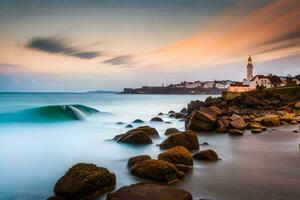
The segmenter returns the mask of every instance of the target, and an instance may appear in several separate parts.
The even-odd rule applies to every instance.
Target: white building
[[[267,76],[261,75],[257,75],[253,77],[250,81],[250,88],[253,90],[257,88],[257,86],[261,86],[266,88],[270,88],[272,87],[272,83],[269,77]]]
[[[244,92],[249,91],[251,90],[249,85],[245,85],[241,82],[236,82],[232,84],[230,84],[230,87],[226,90],[229,92]]]

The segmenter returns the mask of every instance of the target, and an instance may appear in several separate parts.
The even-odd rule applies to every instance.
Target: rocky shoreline
[[[246,93],[233,99],[228,100],[222,97],[214,98],[208,98],[204,101],[193,101],[187,107],[178,112],[171,111],[167,113],[168,117],[180,120],[185,121],[185,131],[180,131],[175,128],[170,128],[165,131],[167,138],[156,146],[164,151],[153,158],[148,155],[137,155],[128,159],[127,167],[131,174],[144,180],[154,181],[161,184],[154,184],[140,183],[122,187],[114,191],[117,179],[114,173],[102,167],[99,167],[93,164],[81,163],[75,165],[69,169],[63,177],[59,179],[54,188],[54,196],[49,198],[49,200],[81,200],[96,199],[101,195],[108,193],[106,200],[132,199],[130,200],[146,199],[165,200],[163,199],[186,200],[193,200],[192,195],[187,191],[167,186],[176,182],[184,178],[186,173],[193,168],[194,160],[215,162],[221,159],[214,150],[210,149],[199,151],[200,143],[197,136],[202,133],[217,134],[224,134],[228,133],[233,136],[242,136],[245,130],[250,130],[252,134],[262,133],[271,127],[290,124],[293,125],[300,123],[300,100],[297,95],[281,95],[265,92],[258,92],[254,93]],[[148,126],[140,126],[124,133],[115,136],[113,140],[117,142],[133,145],[148,145],[153,143],[153,139],[160,137],[159,133],[155,128]],[[164,114],[160,112],[157,116],[153,117],[150,121],[158,123],[167,123],[160,116]],[[132,122],[134,124],[144,123],[139,119]],[[126,125],[126,127],[132,127],[131,123]],[[118,122],[119,126],[126,123]],[[208,145],[204,143],[201,145]]]

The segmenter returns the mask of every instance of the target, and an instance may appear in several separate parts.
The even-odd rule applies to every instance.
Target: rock
[[[298,122],[294,120],[289,122],[291,123],[289,124],[293,125],[297,125],[298,123]]]
[[[203,101],[195,100],[197,101],[192,101],[189,103],[187,108],[188,114],[190,114],[195,110],[199,109],[201,106],[205,106],[205,103]]]
[[[59,179],[54,188],[54,193],[56,196],[60,196],[67,200],[81,200],[96,199],[100,195],[106,192],[110,191],[114,189],[116,183],[116,179],[115,175],[105,168],[97,166],[93,164],[80,163],[75,165],[68,170],[64,176]]]
[[[298,133],[298,130],[295,130],[292,132],[297,133]]]
[[[173,116],[177,119],[185,118],[185,115],[181,113],[175,113],[175,116]]]
[[[170,184],[175,182],[178,180],[177,173],[177,168],[172,164],[168,162],[161,160],[145,160],[138,162],[132,166],[130,170],[132,174],[138,177],[145,179],[147,179],[160,182],[165,182]]]
[[[182,108],[180,112],[183,114],[187,114],[188,113],[187,108]]]
[[[171,114],[175,114],[175,111],[172,110],[167,113]]]
[[[230,129],[228,133],[232,135],[243,135],[243,131],[238,129]]]
[[[259,106],[266,106],[266,103],[265,103],[256,97],[248,95],[245,95],[245,97],[243,103],[244,104],[251,107],[255,107],[255,108]]]
[[[175,117],[175,113],[173,113],[169,114],[170,119],[171,118],[174,118]]]
[[[209,112],[195,110],[192,114],[192,115],[187,124],[187,129],[193,130],[196,131],[210,131],[214,129],[216,122],[216,118],[214,115],[207,113]]]
[[[175,133],[179,133],[180,131],[178,129],[174,128],[169,128],[165,131],[165,135],[170,135]]]
[[[191,200],[193,199],[190,193],[184,190],[174,188],[166,186],[153,184],[137,183],[139,184],[134,184],[129,186],[125,186],[108,195],[106,200]]]
[[[220,127],[216,129],[216,132],[219,133],[224,133],[228,132],[228,129],[224,127]]]
[[[177,167],[178,164],[180,168],[184,167],[182,165],[188,166],[192,166],[193,164],[193,159],[192,155],[185,147],[181,146],[179,146],[171,148],[164,152],[159,154],[158,157],[159,160],[163,160],[169,162],[173,164]]]
[[[132,122],[133,123],[144,123],[144,121],[140,119],[137,119]]]
[[[300,109],[300,101],[296,102],[294,106],[296,109]]]
[[[161,111],[159,114],[158,112],[158,116],[162,116],[163,114]]]
[[[155,137],[159,137],[158,131],[154,128],[149,126],[140,126],[136,128],[128,131],[127,133],[132,133],[137,131],[141,131],[145,133],[150,137],[154,138]]]
[[[118,122],[115,124],[120,125],[124,125],[126,123],[122,122]]]
[[[176,133],[171,135],[160,144],[159,146],[164,149],[168,149],[177,146],[183,146],[187,148],[189,150],[198,150],[199,148],[199,142],[197,136],[193,131],[190,130],[182,132],[178,133]]]
[[[145,160],[151,160],[151,157],[148,155],[138,155],[140,156],[131,157],[128,161],[128,167],[130,168],[138,162]]]
[[[163,122],[163,119],[159,117],[154,117],[149,121],[158,122]]]
[[[258,122],[250,122],[248,125],[249,129],[262,129],[262,125]]]
[[[201,143],[200,145],[206,146],[210,145],[206,142]]]
[[[214,116],[218,116],[222,115],[222,110],[216,106],[210,106],[209,109],[214,115]]]
[[[265,126],[278,126],[280,125],[280,121],[278,115],[266,115],[266,116],[262,118],[262,124]]]
[[[128,126],[127,124],[125,128],[130,128],[134,127],[130,124],[128,124]]]
[[[246,125],[246,124],[243,118],[240,116],[236,114],[234,114],[229,118],[233,121],[230,122],[230,126],[235,129],[239,129],[241,130],[245,129]]]
[[[193,155],[193,158],[197,160],[215,161],[219,160],[218,156],[216,152],[210,149],[208,150],[200,151]]]
[[[151,139],[145,132],[141,131],[134,131],[136,132],[132,132],[119,135],[115,136],[114,140],[116,140],[118,142],[133,144],[152,144],[152,140]]]
[[[280,121],[289,122],[293,121],[294,117],[295,116],[288,113],[284,113],[286,114],[282,115],[279,117]]]
[[[251,133],[256,134],[264,132],[261,130],[263,129],[251,129]]]
[[[167,124],[172,124],[172,122],[168,121],[164,122]]]

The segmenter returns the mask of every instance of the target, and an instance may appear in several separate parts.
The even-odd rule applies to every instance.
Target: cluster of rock
[[[240,96],[230,100],[227,100],[221,97],[215,98],[207,98],[205,102],[199,101],[192,101],[188,106],[188,114],[186,122],[186,129],[198,132],[207,131],[213,131],[221,133],[227,133],[234,135],[243,135],[243,131],[246,129],[250,129],[252,133],[260,133],[266,130],[266,127],[300,123],[300,101],[292,101],[289,99],[285,99],[278,95],[266,93],[259,94],[255,93],[245,93]]]
[[[156,159],[152,158],[148,155],[140,155],[133,157],[128,160],[128,166],[130,171],[133,175],[141,178],[165,183],[170,184],[175,182],[184,177],[186,172],[187,172],[192,168],[193,164],[193,156],[196,160],[200,160],[213,161],[218,160],[218,155],[212,150],[208,150],[196,152],[194,155],[191,152],[199,150],[199,142],[196,133],[190,130],[181,132],[175,128],[171,128],[166,130],[165,135],[169,136],[157,146],[166,151],[159,154]]]
[[[93,164],[83,163],[78,163],[69,169],[64,176],[59,179],[56,184],[53,191],[55,195],[47,199],[50,200],[94,200],[98,199],[100,195],[110,192],[106,198],[108,200],[138,200],[143,199],[148,200],[152,199],[161,200],[169,199],[180,200],[192,200],[192,197],[190,193],[184,190],[172,188],[166,186],[151,184],[140,183],[122,187],[114,192],[111,192],[115,189],[116,183],[116,176],[105,168],[97,166]],[[171,171],[169,174],[172,175]]]
[[[140,126],[140,127],[133,129],[132,129],[127,132],[123,134],[118,135],[114,137],[114,140],[118,142],[133,144],[152,144],[152,138],[159,137],[159,135],[156,129],[148,126]]]

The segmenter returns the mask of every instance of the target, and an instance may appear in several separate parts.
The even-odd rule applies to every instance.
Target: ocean
[[[150,119],[160,112],[165,113],[171,110],[179,111],[192,100],[205,100],[208,95],[128,95],[85,93],[0,93],[0,200],[41,200],[50,197],[56,181],[73,165],[79,162],[95,163],[99,166],[105,167],[115,173],[117,178],[117,188],[142,181],[132,176],[127,169],[127,159],[135,155],[146,154],[156,158],[161,151],[156,145],[166,138],[163,133],[167,128],[174,127],[184,131],[184,122],[173,118],[169,118],[167,114],[163,115],[163,120],[172,123],[150,122]],[[201,146],[201,149],[214,149],[222,159],[220,162],[208,163],[195,161],[193,170],[183,179],[172,186],[185,189],[192,193],[194,199],[204,198],[216,199],[300,199],[300,172],[299,133],[292,133],[298,126],[290,126],[272,129],[265,133],[257,135],[253,135],[247,132],[243,137],[232,137],[226,134],[201,134],[198,139],[202,142],[208,142],[210,146]],[[135,127],[142,125],[148,125],[154,127],[159,131],[161,138],[155,139],[153,144],[149,145],[136,146],[121,144],[111,140],[115,135],[123,133],[130,129],[124,127],[129,123]],[[146,123],[140,124],[130,123],[136,119],[141,119]],[[124,122],[119,126],[117,122]],[[94,112],[96,108],[99,112]],[[105,196],[99,198],[105,199]]]

